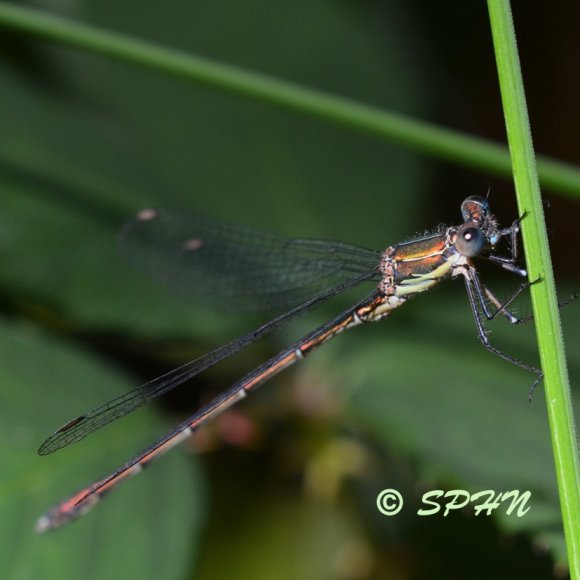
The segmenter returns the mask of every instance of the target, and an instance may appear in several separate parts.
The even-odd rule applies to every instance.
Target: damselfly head
[[[496,245],[500,238],[497,221],[494,216],[490,213],[490,207],[487,198],[475,195],[466,198],[461,205],[461,210],[464,221],[464,225],[459,228],[456,243],[458,251],[467,257],[472,257],[490,250]],[[479,233],[475,234],[472,230],[478,230]]]

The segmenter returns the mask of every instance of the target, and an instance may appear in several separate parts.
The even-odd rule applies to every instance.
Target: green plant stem
[[[409,147],[440,158],[498,175],[509,177],[511,173],[509,154],[506,148],[495,143],[350,100],[245,70],[174,50],[161,47],[120,34],[107,31],[28,8],[0,2],[0,26],[24,32],[49,41],[145,67],[234,94],[305,114]],[[546,158],[539,163],[544,186],[576,197],[580,197],[580,170],[573,166]]]
[[[509,0],[488,0],[489,11],[507,132],[520,213],[529,212],[522,224],[522,234],[530,281],[542,277],[542,283],[532,286],[531,291],[538,341],[544,378],[545,389],[562,513],[572,578],[580,578],[580,481],[577,448],[567,370],[557,300],[535,162],[522,78]]]

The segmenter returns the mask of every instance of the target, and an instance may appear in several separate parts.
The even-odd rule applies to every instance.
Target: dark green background
[[[211,425],[192,444],[171,453],[76,524],[48,536],[33,535],[34,520],[55,501],[111,470],[187,414],[197,403],[195,388],[186,388],[163,406],[139,413],[54,456],[38,458],[35,448],[54,428],[83,411],[203,353],[265,321],[270,314],[221,312],[188,301],[129,270],[116,254],[116,232],[135,210],[152,205],[190,211],[292,236],[333,238],[379,249],[442,223],[458,223],[462,198],[491,191],[490,201],[505,225],[517,216],[510,182],[448,164],[331,125],[111,61],[0,32],[0,413],[3,433],[0,472],[0,559],[10,578],[250,578],[305,579],[550,577],[565,557],[542,388],[527,405],[532,376],[491,356],[478,343],[462,283],[448,284],[405,307],[386,322],[346,334]],[[101,1],[42,4],[75,20],[180,49],[500,141],[505,138],[485,3],[320,0],[119,2]],[[578,163],[578,5],[564,1],[549,4],[518,3],[515,18],[536,147],[541,153]],[[475,516],[471,510],[428,518],[415,516],[421,492],[436,489],[531,490],[533,505],[527,516]],[[196,384],[215,392],[367,291],[363,288],[335,301],[204,376]],[[545,191],[553,254],[562,297],[578,286],[576,203]],[[533,326],[510,328],[500,319],[492,326],[495,343],[532,364],[537,360]],[[578,303],[562,311],[573,383],[578,378]],[[387,519],[374,508],[377,493],[388,486],[400,489],[408,503],[399,517]],[[516,283],[508,274],[484,268],[486,279],[505,296]]]

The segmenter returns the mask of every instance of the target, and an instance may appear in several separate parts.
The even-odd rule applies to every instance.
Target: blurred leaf
[[[54,504],[121,464],[158,431],[165,429],[164,422],[151,413],[140,413],[83,443],[46,457],[40,457],[35,453],[39,443],[62,422],[74,416],[87,407],[117,394],[128,387],[128,381],[112,368],[69,345],[60,343],[34,329],[5,323],[0,324],[0,405],[3,431],[0,500],[1,522],[0,557],[6,577],[21,580],[29,578],[70,578],[119,576],[125,578],[181,578],[192,562],[195,551],[194,535],[199,531],[203,484],[181,452],[173,453],[142,476],[124,485],[80,520],[52,533],[39,535],[34,532],[35,520]]]
[[[252,513],[243,513],[241,518],[235,511],[236,530],[221,535],[221,539],[227,541],[228,557],[224,559],[223,546],[213,543],[203,555],[199,578],[220,578],[243,577],[257,579],[270,579],[274,577],[282,580],[299,578],[308,579],[354,577],[357,565],[359,574],[367,573],[370,565],[367,548],[361,539],[361,530],[347,511],[338,509],[332,505],[306,501],[289,496],[278,495],[274,497],[262,495],[253,505]],[[238,538],[246,538],[246,542],[240,542]]]
[[[531,511],[522,518],[504,516],[505,508],[499,510],[498,519],[508,532],[527,530],[537,537],[545,536],[561,526],[557,489],[552,458],[543,391],[540,384],[531,407],[526,400],[533,376],[488,353],[478,342],[467,302],[459,309],[451,298],[439,293],[436,308],[415,302],[407,308],[417,309],[411,327],[398,326],[388,319],[382,339],[359,338],[354,353],[341,353],[342,376],[336,379],[348,393],[347,414],[355,424],[369,432],[388,449],[395,449],[413,458],[419,475],[419,489],[437,489],[439,485],[461,487],[473,493],[488,489],[504,492],[515,489],[532,492]],[[532,327],[511,327],[499,319],[492,325],[494,345],[533,363],[534,340]],[[563,314],[567,324],[580,325],[580,311],[570,306]],[[577,369],[580,362],[580,355],[574,351],[570,353],[570,363]],[[563,544],[556,542],[550,547],[557,550]],[[565,552],[559,552],[557,557],[565,559]]]
[[[421,226],[412,210],[428,176],[424,164],[412,154],[285,113],[246,103],[170,79],[59,50],[45,50],[66,83],[56,91],[53,83],[44,90],[7,67],[0,68],[3,97],[0,144],[0,192],[6,200],[0,224],[2,268],[0,282],[13,293],[49,302],[66,317],[97,327],[112,327],[146,333],[195,332],[206,336],[216,322],[200,309],[195,319],[183,314],[188,307],[167,299],[163,292],[130,274],[116,256],[114,240],[118,228],[136,209],[154,204],[181,210],[186,209],[293,236],[341,238],[362,245],[382,247]],[[212,2],[175,3],[175,10],[153,6],[144,12],[140,4],[132,2],[86,5],[99,19],[116,28],[125,24],[128,32],[146,37],[168,34],[173,44],[240,62],[257,69],[277,70],[280,75],[370,100],[400,105],[406,111],[425,108],[424,92],[417,89],[425,80],[414,72],[410,55],[399,46],[404,20],[379,24],[363,13],[331,2],[295,6],[279,1],[267,6],[257,2],[240,6],[228,5],[228,21]],[[279,34],[275,26],[259,27],[251,45],[243,25],[275,17],[279,29],[298,30],[305,21],[311,28],[296,36]],[[336,36],[341,37],[342,54],[336,54]],[[405,83],[392,83],[394,77],[405,78]],[[388,212],[376,211],[388,201]]]

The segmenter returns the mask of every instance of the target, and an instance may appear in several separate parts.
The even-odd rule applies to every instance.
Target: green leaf
[[[507,516],[502,508],[495,514],[506,531],[514,533],[525,530],[551,548],[559,561],[565,560],[558,496],[542,384],[536,391],[532,405],[528,405],[528,391],[534,376],[488,353],[477,340],[467,300],[457,301],[451,296],[441,295],[412,302],[413,313],[404,320],[405,312],[396,312],[376,329],[374,337],[352,333],[338,344],[329,345],[320,359],[331,355],[333,349],[340,351],[340,374],[333,373],[326,380],[342,386],[346,418],[351,425],[374,437],[385,449],[414,458],[420,489],[459,487],[473,493],[489,489],[504,492],[516,489],[532,492],[531,511],[523,517]],[[505,351],[534,364],[534,338],[531,325],[513,327],[498,319],[491,327],[494,344]],[[566,324],[575,328],[580,327],[580,315],[577,309],[569,308],[563,314]],[[580,353],[572,352],[569,361],[577,375],[580,369]],[[309,371],[318,376],[325,371],[316,366],[329,361],[318,360]]]
[[[89,407],[123,392],[132,384],[111,366],[70,344],[62,343],[28,326],[21,326],[3,321],[0,327],[0,411],[2,419],[2,463],[0,467],[0,557],[5,576],[20,579],[70,577],[181,578],[192,562],[195,549],[194,536],[199,531],[204,493],[203,483],[188,459],[178,451],[163,459],[142,476],[124,484],[90,513],[67,526],[52,533],[40,535],[34,532],[35,521],[52,505],[120,465],[150,439],[168,427],[152,412],[142,412],[95,435],[91,439],[49,456],[41,457],[35,454],[40,442],[58,426],[58,421],[64,422]]]

